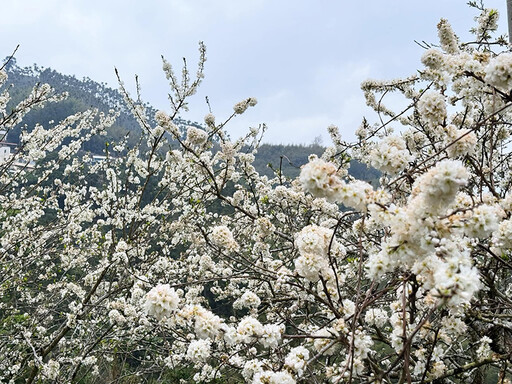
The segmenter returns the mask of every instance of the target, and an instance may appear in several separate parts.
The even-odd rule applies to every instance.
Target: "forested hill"
[[[14,105],[26,97],[37,83],[46,83],[53,87],[57,93],[67,92],[69,95],[67,99],[58,103],[49,103],[43,109],[31,111],[24,119],[23,123],[29,130],[37,123],[44,125],[50,121],[57,122],[72,114],[94,108],[104,112],[112,109],[121,112],[115,124],[108,131],[107,136],[93,137],[91,141],[85,144],[83,149],[94,154],[101,154],[105,148],[105,142],[116,142],[123,138],[129,133],[128,145],[136,145],[140,136],[140,128],[134,117],[127,109],[123,98],[119,91],[108,87],[105,83],[99,83],[89,78],[78,79],[74,76],[62,74],[50,68],[41,67],[36,64],[30,67],[22,67],[18,66],[15,59],[11,59],[7,64],[5,69],[9,75],[8,83],[13,85],[9,91],[12,98],[10,103]],[[17,142],[21,127],[16,127],[14,131],[9,134],[9,141]],[[199,126],[197,123],[177,118],[176,123],[180,126]],[[157,110],[146,104],[148,111],[148,116],[152,118]]]
[[[300,166],[307,163],[310,154],[314,154],[321,156],[325,149],[324,147],[315,144],[309,145],[279,145],[263,144],[259,149],[254,164],[255,168],[262,174],[272,176],[275,170],[281,169],[284,175],[291,177],[295,177],[299,175],[300,171]],[[381,173],[375,169],[368,168],[363,164],[356,161],[351,161],[349,170],[349,174],[359,179],[366,180],[373,183],[377,183]]]
[[[45,108],[31,111],[24,119],[23,124],[30,130],[37,123],[44,125],[51,121],[57,122],[72,114],[92,108],[96,108],[105,112],[112,108],[121,112],[116,122],[108,131],[107,136],[96,136],[84,145],[83,150],[96,154],[102,154],[105,148],[105,142],[117,142],[129,133],[128,146],[136,145],[140,136],[140,127],[134,118],[125,107],[125,102],[119,91],[110,88],[104,83],[99,83],[89,78],[78,79],[74,76],[62,74],[50,68],[41,67],[36,64],[30,67],[19,67],[13,57],[7,64],[5,68],[9,77],[8,83],[14,85],[9,89],[12,105],[16,104],[27,96],[36,83],[47,83],[59,93],[66,92],[70,95],[62,102],[48,104]],[[311,152],[321,156],[324,148],[318,145],[277,145],[263,144],[260,148],[255,161],[255,167],[260,173],[270,176],[281,167],[283,174],[293,178],[300,173],[300,166],[306,163]],[[373,181],[377,180],[379,175],[376,170],[368,169],[363,165],[353,161],[351,165],[350,173],[355,177]],[[22,126],[19,126],[9,133],[9,141],[17,143]],[[191,125],[199,127],[198,123],[177,118],[176,123],[180,126],[185,127]],[[153,117],[156,110],[147,104],[148,116]]]

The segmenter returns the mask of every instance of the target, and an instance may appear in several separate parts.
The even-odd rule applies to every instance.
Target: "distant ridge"
[[[104,112],[113,109],[120,112],[120,116],[112,127],[108,129],[106,136],[93,136],[91,140],[84,144],[82,149],[94,155],[104,155],[105,142],[117,142],[129,135],[126,144],[130,147],[136,146],[140,138],[140,126],[127,108],[123,97],[118,90],[112,89],[104,83],[99,83],[87,77],[80,80],[74,76],[62,74],[50,68],[45,68],[35,64],[29,67],[19,67],[13,57],[5,67],[9,77],[8,84],[14,85],[9,90],[11,100],[7,110],[26,97],[37,83],[47,83],[54,88],[57,93],[67,92],[70,96],[62,102],[48,104],[44,109],[30,111],[23,120],[23,126],[30,130],[38,123],[44,125],[52,121],[57,122],[72,114],[94,108]],[[283,175],[294,178],[300,174],[300,166],[308,162],[308,156],[313,153],[320,156],[326,148],[314,143],[310,145],[283,145],[261,144],[254,165],[260,174],[273,177],[280,167]],[[351,166],[349,173],[358,178],[376,182],[380,176],[379,172],[355,161],[351,161]],[[199,123],[178,118],[174,121],[183,128],[190,126],[202,127]],[[9,133],[9,141],[18,142],[22,126],[20,125]],[[156,125],[153,119],[156,109],[149,104],[145,104],[151,124]]]
[[[65,75],[50,68],[45,68],[35,64],[28,67],[19,67],[13,57],[4,68],[9,76],[8,83],[14,85],[9,91],[12,98],[8,108],[16,104],[28,95],[34,86],[39,83],[47,83],[58,93],[66,92],[70,95],[65,101],[55,104],[49,104],[43,109],[31,111],[24,119],[23,124],[30,130],[37,122],[43,125],[51,121],[57,122],[72,114],[94,108],[104,112],[113,109],[121,113],[114,126],[109,129],[106,137],[96,137],[86,144],[84,149],[95,154],[101,154],[104,150],[106,141],[113,142],[119,141],[129,133],[128,145],[135,145],[140,137],[140,126],[127,108],[123,97],[118,90],[108,87],[106,83],[99,83],[87,77],[79,79],[71,75]],[[179,117],[174,120],[178,126],[200,126],[196,122],[180,119]],[[17,126],[8,136],[11,141],[18,141],[21,126]],[[156,111],[152,106],[145,103],[151,124],[155,125],[153,118]]]

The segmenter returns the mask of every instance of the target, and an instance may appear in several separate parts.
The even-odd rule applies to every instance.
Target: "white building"
[[[0,163],[2,163],[6,161],[10,158],[12,152],[10,151],[16,147],[16,144],[7,142],[6,140],[7,138],[7,132],[4,130],[0,130]]]

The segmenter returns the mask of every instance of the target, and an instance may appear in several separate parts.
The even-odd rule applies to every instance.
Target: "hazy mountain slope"
[[[106,136],[96,136],[83,146],[83,150],[96,154],[102,154],[107,142],[116,142],[128,135],[128,146],[136,145],[140,137],[140,126],[126,108],[124,100],[119,91],[109,88],[106,84],[97,82],[89,78],[78,79],[74,76],[62,74],[50,68],[41,67],[36,64],[30,67],[22,67],[18,66],[15,59],[11,59],[5,68],[9,76],[8,84],[12,84],[9,90],[12,97],[11,105],[15,104],[27,96],[36,83],[49,83],[58,93],[67,92],[69,96],[66,100],[58,103],[49,104],[43,109],[30,111],[23,121],[23,127],[30,130],[38,123],[44,125],[52,121],[58,122],[71,114],[93,108],[106,112],[111,108],[121,112],[115,124],[108,131]],[[258,151],[254,165],[260,173],[272,177],[275,171],[281,167],[283,174],[289,177],[296,177],[300,172],[300,166],[307,163],[309,154],[314,153],[320,156],[324,150],[322,146],[314,144],[310,145],[279,145],[263,144]],[[352,161],[350,173],[359,178],[374,181],[378,179],[379,174],[376,170],[367,168],[363,165]],[[20,125],[9,133],[9,141],[17,143],[22,126]],[[181,128],[189,125],[201,126],[197,123],[177,118],[176,122]],[[152,118],[156,110],[147,104],[148,115]]]

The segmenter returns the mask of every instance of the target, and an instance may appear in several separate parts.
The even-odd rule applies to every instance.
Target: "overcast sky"
[[[269,128],[265,141],[276,143],[310,143],[320,134],[327,144],[326,126],[337,124],[346,138],[350,139],[364,115],[370,116],[358,84],[367,78],[388,79],[412,74],[418,67],[422,50],[413,40],[437,43],[436,25],[441,17],[447,18],[463,41],[474,22],[475,10],[468,7],[465,0],[373,0],[359,1],[335,0],[106,0],[2,0],[1,55],[6,58],[19,43],[16,59],[21,66],[36,64],[81,78],[85,76],[117,88],[114,66],[118,68],[126,84],[133,84],[134,75],[139,74],[143,98],[159,109],[167,109],[167,84],[161,68],[161,54],[178,69],[184,56],[192,69],[198,56],[197,41],[204,41],[207,47],[206,77],[201,88],[191,101],[191,111],[182,117],[200,122],[209,109],[204,100],[207,95],[218,121],[230,114],[235,103],[247,97],[256,97],[259,103],[227,127],[233,137],[237,137],[251,127],[265,122]],[[485,6],[500,10],[502,34],[506,31],[506,0],[486,0]]]

